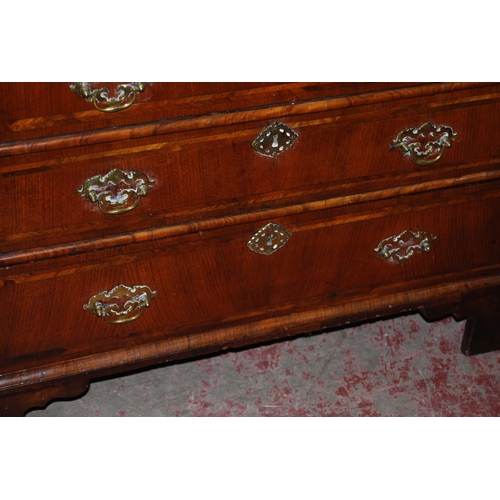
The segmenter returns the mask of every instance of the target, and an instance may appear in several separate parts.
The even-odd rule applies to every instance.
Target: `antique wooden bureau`
[[[410,311],[420,311],[429,321],[451,314],[467,322],[461,350],[468,355],[500,349],[500,85],[491,83],[274,83],[0,83],[0,415],[23,415],[27,409],[44,406],[52,399],[83,395],[91,379],[175,360]]]

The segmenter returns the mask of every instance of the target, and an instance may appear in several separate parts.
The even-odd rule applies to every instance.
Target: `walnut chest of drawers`
[[[451,314],[467,322],[461,350],[468,355],[500,349],[500,85],[492,83],[205,83],[0,83],[0,415],[22,415],[28,408],[44,406],[52,399],[82,395],[91,379],[175,360],[410,311],[420,311],[429,321]]]

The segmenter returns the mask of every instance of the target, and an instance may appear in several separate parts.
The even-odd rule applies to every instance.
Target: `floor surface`
[[[428,323],[418,315],[411,315],[338,330],[195,360],[180,362],[120,377],[94,382],[83,397],[70,401],[55,401],[44,409],[28,412],[27,417],[107,417],[174,416],[180,417],[233,416],[500,416],[500,352],[470,357],[464,356],[459,349],[465,323],[448,318],[440,322]]]

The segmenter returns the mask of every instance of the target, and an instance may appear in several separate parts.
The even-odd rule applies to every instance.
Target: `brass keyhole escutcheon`
[[[247,242],[247,246],[256,253],[264,255],[271,255],[286,244],[292,235],[291,233],[281,226],[273,223],[269,223],[254,234],[251,239]]]

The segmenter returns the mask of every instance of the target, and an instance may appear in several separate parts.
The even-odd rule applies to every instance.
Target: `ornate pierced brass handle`
[[[149,178],[146,174],[133,172],[128,173],[115,169],[103,176],[97,175],[87,180],[77,192],[92,203],[97,203],[100,209],[103,213],[113,215],[127,212],[134,209],[139,203],[141,197],[146,195],[156,181]]]
[[[83,308],[96,314],[97,316],[102,317],[108,322],[116,324],[125,323],[133,321],[140,317],[144,308],[150,306],[150,300],[154,298],[157,292],[152,290],[147,286],[138,286],[130,287],[123,285],[118,285],[108,292],[104,291],[93,296]]]
[[[116,112],[130,107],[135,101],[137,94],[144,92],[146,85],[152,85],[149,83],[137,82],[117,85],[115,92],[116,97],[109,97],[110,90],[106,87],[104,87],[92,90],[90,84],[86,82],[78,82],[69,86],[70,90],[76,92],[78,96],[83,98],[88,102],[92,102],[96,109],[103,112]]]
[[[409,155],[414,162],[418,165],[429,165],[439,160],[443,154],[446,148],[451,147],[451,142],[457,135],[449,126],[436,126],[428,122],[417,128],[407,129],[399,133],[396,139],[392,140],[391,150],[398,149],[403,156]]]
[[[399,263],[408,259],[413,255],[431,251],[431,242],[437,238],[427,231],[412,232],[414,231],[406,230],[398,236],[391,236],[381,241],[375,250],[378,255],[387,261]]]

